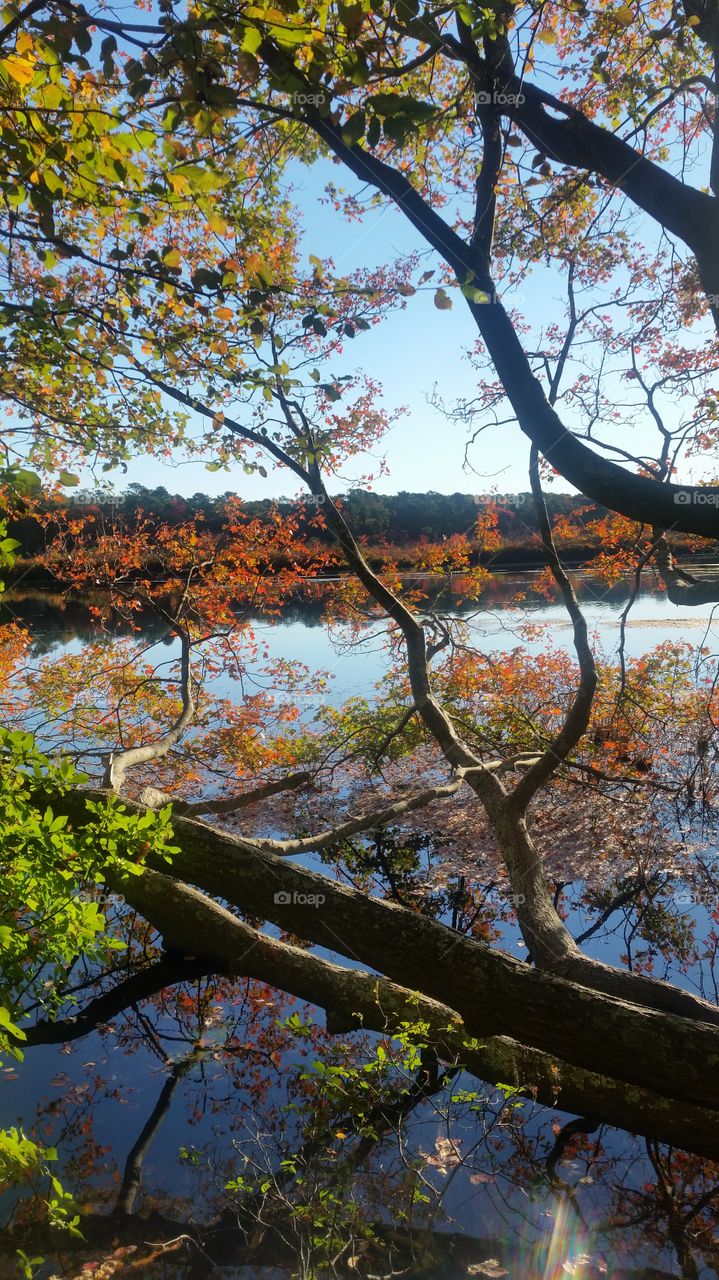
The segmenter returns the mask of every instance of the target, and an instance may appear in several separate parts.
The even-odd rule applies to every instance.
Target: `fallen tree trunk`
[[[161,932],[167,947],[186,950],[213,961],[222,973],[258,979],[326,1010],[328,1030],[339,1033],[362,1028],[392,1035],[408,1024],[427,1026],[426,1036],[445,1060],[457,1063],[480,1079],[493,1083],[512,1084],[543,1105],[583,1115],[713,1158],[719,1158],[719,1110],[677,1101],[646,1088],[633,1087],[530,1048],[506,1036],[484,1036],[482,1017],[466,1013],[461,1018],[448,1001],[433,1000],[377,975],[338,966],[311,953],[262,934],[205,895],[161,873],[147,869],[143,875],[113,876],[111,886],[122,892],[126,900]]]
[[[505,1035],[583,1070],[653,1091],[664,1097],[712,1110],[719,1109],[719,1031],[716,1026],[633,1004],[552,975],[547,975],[408,909],[351,890],[201,822],[178,817],[173,822],[174,840],[180,849],[173,857],[171,874],[233,904],[246,913],[373,968],[401,986],[448,1004],[484,1036]],[[84,794],[77,792],[55,800],[56,808],[83,822]],[[172,927],[176,944],[183,950],[181,916]],[[129,881],[115,887],[127,895],[133,890]],[[168,865],[158,857],[154,867],[165,872]],[[128,809],[141,812],[142,807],[126,801]]]

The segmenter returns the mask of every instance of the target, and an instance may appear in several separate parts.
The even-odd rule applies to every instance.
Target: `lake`
[[[282,1161],[308,1141],[301,1118],[325,1095],[325,1075],[312,1062],[373,1063],[371,1087],[384,1078],[376,1060],[377,1036],[335,1037],[306,1030],[310,1010],[256,982],[202,979],[116,1014],[80,1040],[28,1048],[23,1063],[3,1064],[0,1127],[16,1124],[58,1150],[57,1172],[86,1213],[107,1213],[122,1193],[127,1158],[147,1127],[132,1212],[157,1213],[176,1224],[202,1222],[233,1209],[225,1186],[239,1178],[283,1192]],[[424,1218],[446,1238],[446,1255],[417,1276],[506,1275],[513,1280],[583,1280],[718,1275],[719,1244],[712,1214],[715,1169],[588,1120],[574,1138],[561,1132],[570,1117],[543,1109],[460,1074],[417,1105],[353,1172],[353,1202],[369,1221],[388,1224],[401,1204],[407,1225]],[[332,674],[326,690],[304,696],[302,717],[356,695],[369,695],[388,668],[386,636],[374,623],[363,632],[338,623],[328,633],[314,607],[299,602],[280,619],[252,618],[253,631],[274,660],[297,660]],[[477,606],[450,601],[450,613],[463,619],[471,644],[481,653],[507,653],[516,647],[571,649],[571,630],[562,607],[537,594],[534,574],[496,575]],[[32,625],[31,665],[80,654],[97,633],[84,604],[15,590],[7,595],[3,615]],[[668,640],[717,651],[717,624],[712,606],[679,612],[648,580],[639,593],[625,628],[625,653],[633,658]],[[256,1260],[215,1264],[167,1250],[141,1273],[150,1276],[272,1277],[287,1274],[286,1259],[265,1256],[262,1231],[254,1231]],[[621,640],[619,618],[630,594],[626,583],[607,587],[587,572],[574,575],[595,648],[609,659]],[[315,1239],[315,1262],[304,1260],[302,1276],[386,1274],[372,1259],[380,1246],[348,1221],[344,1226],[355,1243],[331,1265]],[[637,921],[628,910],[588,943],[589,952],[615,963],[636,940]],[[705,951],[717,926],[712,902],[680,894],[677,918],[690,922]],[[684,965],[667,961],[667,973],[675,982],[712,993],[713,962],[695,959]],[[523,948],[511,916],[499,905],[487,923],[507,950],[521,956]],[[565,904],[569,926],[576,934],[587,924],[586,904],[569,888]],[[307,1181],[338,1158],[330,1140],[306,1158]],[[124,976],[120,952],[112,983],[78,971],[77,984],[95,995]],[[57,1253],[37,1267],[38,1277],[76,1275],[69,1252],[58,1271]],[[314,1204],[314,1237],[330,1236],[346,1206],[322,1217]],[[148,662],[176,652],[147,624]],[[401,1053],[393,1068],[395,1082],[413,1071]],[[23,1274],[8,1257],[0,1258],[1,1275]],[[435,853],[418,842],[413,851],[430,862]],[[219,676],[219,692],[231,697],[232,683]],[[55,741],[50,725],[37,726],[49,745]],[[305,862],[333,874],[319,856]],[[290,1230],[288,1249],[300,1248]]]

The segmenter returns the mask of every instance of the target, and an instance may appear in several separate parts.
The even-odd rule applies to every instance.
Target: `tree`
[[[661,139],[684,94],[712,95],[705,62],[718,37],[710,7],[658,16],[643,7],[476,11],[465,5],[423,10],[408,4],[198,11],[125,26],[72,9],[72,40],[86,41],[90,24],[144,50],[119,73],[106,43],[103,69],[81,68],[93,102],[77,122],[67,94],[75,72],[65,39],[58,106],[64,156],[81,184],[39,201],[25,190],[8,224],[5,393],[27,418],[8,455],[8,489],[29,506],[37,483],[31,465],[73,485],[65,466],[96,453],[110,467],[138,448],[201,452],[212,468],[280,466],[304,486],[305,501],[334,538],[350,579],[328,602],[330,616],[384,619],[398,664],[376,707],[353,702],[311,730],[296,725],[300,671],[274,672],[279,697],[221,703],[204,677],[247,670],[238,640],[254,642],[236,611],[263,594],[275,609],[301,578],[296,522],[277,511],[273,538],[229,502],[218,533],[193,523],[154,524],[151,506],[127,533],[115,512],[106,530],[72,510],[48,562],[107,589],[105,607],[134,629],[150,611],[172,643],[169,683],[126,638],[119,664],[99,647],[80,662],[48,665],[6,717],[57,725],[72,754],[104,759],[103,787],[63,787],[43,760],[28,783],[30,804],[68,823],[85,850],[98,846],[97,805],[130,837],[103,851],[96,874],[161,935],[165,956],[152,964],[134,948],[130,996],[168,987],[188,953],[209,970],[260,980],[325,1009],[330,1034],[364,1028],[392,1036],[419,1018],[427,1047],[482,1077],[533,1088],[539,1101],[610,1121],[710,1157],[716,1156],[719,1104],[710,1063],[719,1043],[717,1006],[643,972],[614,969],[586,955],[562,918],[548,881],[548,845],[582,843],[596,854],[597,823],[614,811],[625,861],[651,832],[662,872],[675,848],[662,820],[688,791],[706,819],[714,793],[715,679],[684,669],[678,654],[662,653],[645,666],[598,666],[546,512],[539,455],[590,498],[635,524],[634,570],[652,561],[678,599],[714,598],[715,583],[692,583],[674,566],[667,530],[714,536],[716,489],[672,483],[683,452],[714,442],[716,342],[701,329],[670,359],[690,288],[716,289],[715,197],[672,177]],[[530,484],[550,576],[572,623],[576,664],[549,657],[538,668],[546,698],[536,698],[531,664],[518,658],[497,675],[392,567],[374,571],[329,487],[345,461],[376,446],[389,424],[371,377],[336,373],[345,345],[429,285],[441,320],[454,284],[463,295],[499,382],[484,383],[478,409],[499,419],[505,400],[531,443]],[[516,963],[472,930],[483,860],[468,848],[452,929],[418,904],[391,865],[380,897],[290,861],[299,854],[326,852],[366,876],[366,836],[432,822],[459,796],[482,853],[489,843],[533,964]],[[306,271],[283,176],[289,164],[328,153],[400,208],[446,266],[422,271],[414,259],[340,276],[316,255]],[[568,290],[568,316],[530,357],[498,295],[493,273],[521,280],[533,261],[556,263]],[[635,472],[592,447],[617,375],[605,365],[618,351],[640,396],[660,435],[654,459],[604,439]],[[38,43],[42,9],[10,21],[6,110],[22,123],[45,98],[55,56]],[[659,243],[647,278],[639,244],[629,244],[615,188],[694,255]],[[87,150],[97,142],[95,87],[113,116],[103,196],[87,189]],[[555,47],[578,50],[562,99],[535,83],[540,46]],[[644,865],[596,913],[646,894],[660,912]],[[447,551],[475,595],[484,581],[461,538]],[[696,404],[686,421],[668,426],[662,398],[691,388]],[[716,128],[706,102],[681,131],[677,147]],[[370,966],[379,977],[319,957],[309,943]],[[599,343],[596,372],[573,369],[590,337]],[[605,322],[600,289],[610,282],[609,311],[627,318],[626,332]],[[561,399],[581,406],[577,435],[558,416]],[[7,1000],[15,1023],[27,1005],[10,973]],[[269,920],[290,936],[278,942],[255,923]],[[272,714],[270,741],[257,742],[257,724]],[[303,802],[310,787],[317,802],[311,825]],[[621,138],[645,134],[645,156]],[[482,515],[475,536],[492,536],[495,526]],[[172,802],[171,863],[163,838]],[[501,715],[492,710],[498,689],[509,699]],[[520,134],[528,155],[509,160]],[[11,847],[10,871],[25,871]]]
[[[572,437],[553,407],[574,338],[593,312],[577,309],[576,292],[601,277],[613,277],[622,259],[631,274],[639,265],[624,254],[621,234],[616,247],[597,251],[595,238],[617,217],[611,195],[617,190],[692,252],[694,267],[654,257],[651,270],[664,300],[669,290],[684,322],[688,305],[676,296],[695,271],[694,301],[703,287],[716,319],[716,196],[683,183],[661,164],[661,145],[682,94],[690,88],[712,94],[714,86],[706,72],[716,60],[717,29],[712,7],[690,5],[655,28],[641,6],[608,16],[604,7],[497,7],[489,11],[425,9],[412,5],[405,9],[360,7],[334,14],[300,9],[278,16],[241,15],[232,37],[256,56],[257,80],[242,102],[271,118],[299,118],[355,176],[395,202],[446,264],[462,291],[506,396],[523,431],[556,469],[584,493],[631,518],[709,535],[716,533],[715,502],[688,502],[670,485],[670,437],[659,471],[633,477]],[[543,390],[499,299],[492,275],[493,256],[501,268],[511,255],[566,263],[570,321]],[[541,44],[575,50],[574,38],[580,39],[581,54],[548,59],[569,90],[562,100],[531,79],[541,69]],[[686,145],[690,149],[698,135],[709,134],[709,184],[716,188],[716,124],[711,100],[704,111],[698,102]],[[650,346],[660,341],[655,303],[643,315],[642,340]],[[466,235],[436,209],[449,188],[456,199],[452,212]],[[645,138],[644,154],[616,135],[613,122],[625,120],[628,136]],[[221,50],[226,31],[208,8],[208,25]],[[548,181],[530,194],[524,183],[537,168]],[[412,156],[419,162],[414,184],[408,175]],[[507,148],[526,143],[518,161]],[[442,290],[435,299],[441,310],[450,300]],[[551,161],[567,167],[555,180]],[[519,231],[507,220],[519,213]],[[473,211],[465,202],[475,192]]]

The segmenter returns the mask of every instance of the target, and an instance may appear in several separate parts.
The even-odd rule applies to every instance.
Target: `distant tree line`
[[[357,538],[372,542],[404,547],[424,540],[435,543],[457,534],[471,533],[478,515],[489,508],[496,510],[498,533],[509,543],[518,547],[532,541],[538,530],[530,492],[501,495],[444,494],[432,491],[416,493],[404,491],[390,495],[355,488],[341,496],[342,508]],[[78,512],[101,511],[105,517],[121,520],[125,528],[131,528],[137,516],[146,517],[174,526],[201,515],[208,529],[219,532],[223,528],[229,492],[215,497],[199,492],[187,497],[170,493],[163,485],[151,489],[134,482],[123,493],[114,496],[90,489],[77,490],[68,495],[68,502],[77,505]],[[323,542],[331,539],[317,520],[318,507],[304,499],[248,500],[242,506],[249,519],[269,519],[270,510],[278,508],[283,515],[293,513],[309,535]],[[572,517],[580,527],[600,518],[606,511],[581,497],[559,493],[546,496],[551,517]],[[24,557],[39,552],[52,536],[52,523],[45,529],[42,521],[29,514],[10,518],[10,533],[20,541]],[[54,503],[50,499],[40,507],[51,513]]]

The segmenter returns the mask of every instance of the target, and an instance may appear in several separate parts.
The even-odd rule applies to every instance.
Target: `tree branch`
[[[341,127],[309,108],[304,117],[307,124],[361,181],[370,184],[392,200],[424,238],[452,268],[460,285],[470,284],[489,297],[489,304],[466,300],[522,430],[563,477],[591,499],[635,520],[710,537],[719,535],[719,516],[716,506],[695,500],[698,489],[662,483],[627,471],[590,450],[565,427],[535,377],[509,317],[499,301],[490,273],[482,268],[471,248],[424,200],[405,176],[357,144],[349,145],[343,140]],[[299,73],[289,58],[266,39],[259,49],[268,67],[279,74]],[[714,252],[715,224],[712,220],[709,256],[719,272],[719,258]],[[701,197],[714,210],[712,197]],[[719,280],[711,291],[719,294]]]
[[[128,770],[142,764],[153,762],[164,757],[182,738],[194,716],[195,710],[194,700],[192,695],[191,644],[189,634],[183,629],[178,629],[181,642],[181,691],[182,709],[171,728],[156,742],[110,754],[105,773],[104,784],[119,793],[122,789],[125,776]]]
[[[568,757],[587,729],[597,685],[597,673],[594,658],[588,639],[587,625],[571,583],[564,570],[556,550],[539,473],[537,446],[532,446],[530,454],[530,481],[540,533],[551,572],[558,586],[573,628],[574,645],[580,672],[579,683],[560,730],[537,762],[523,775],[512,793],[512,801],[525,811],[530,801],[540,788],[555,772],[560,763]]]
[[[312,783],[312,775],[305,771],[299,771],[285,777],[265,783],[248,791],[222,798],[188,802],[152,787],[145,788],[140,796],[141,802],[153,808],[158,808],[171,802],[175,813],[196,817],[207,814],[223,815],[231,814],[260,802],[275,795],[291,790],[299,789]]]
[[[259,979],[326,1010],[328,1030],[339,1033],[361,1028],[391,1033],[409,1025],[424,1024],[423,1037],[433,1044],[444,1061],[460,1064],[483,1080],[511,1082],[543,1104],[598,1117],[636,1132],[660,1131],[662,1141],[689,1142],[714,1156],[719,1152],[719,1113],[698,1105],[699,1098],[680,1108],[643,1085],[630,1091],[595,1071],[587,1071],[533,1051],[506,1037],[485,1036],[481,1012],[459,1018],[452,1003],[424,997],[385,978],[355,969],[345,969],[301,949],[263,935],[202,894],[161,873],[146,869],[142,876],[130,876],[122,890],[128,901],[161,931],[166,940],[176,938],[197,951],[210,946],[213,961],[220,960],[225,971]],[[647,1035],[653,1015],[644,1011]],[[676,1076],[676,1063],[670,1063],[669,1080]],[[468,1040],[479,1035],[480,1043]]]

